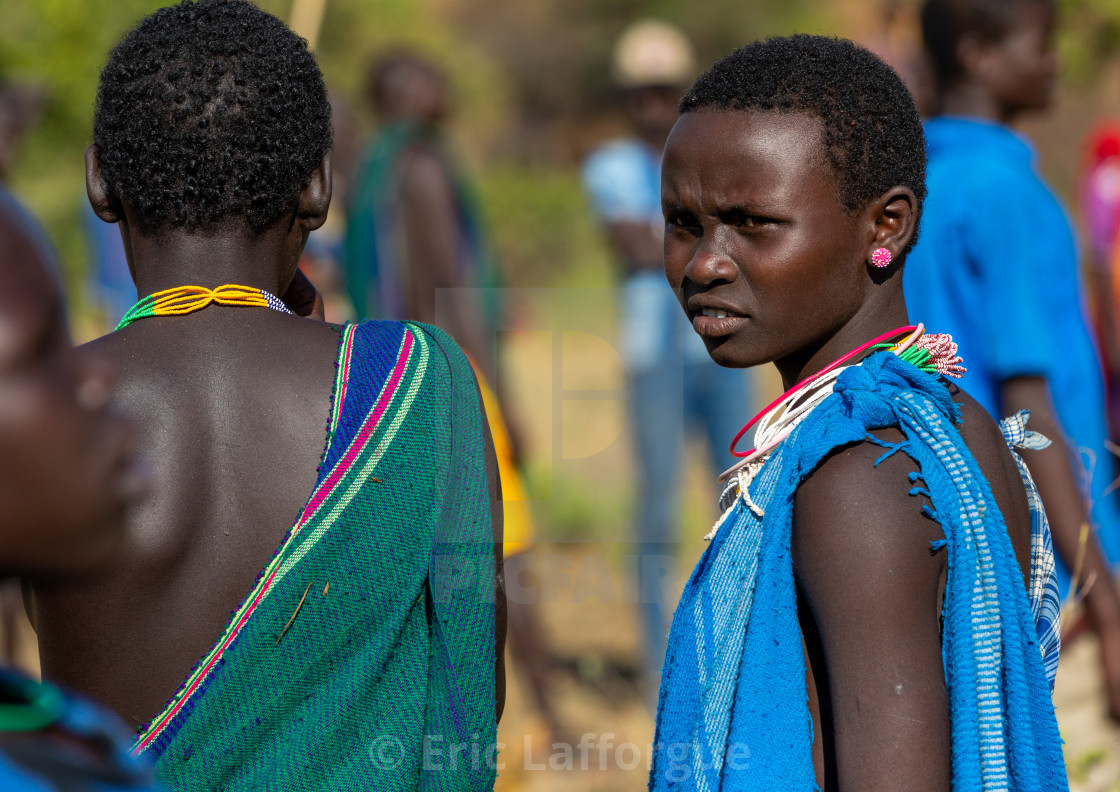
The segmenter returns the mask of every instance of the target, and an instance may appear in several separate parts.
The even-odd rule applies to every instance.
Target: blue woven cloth
[[[765,513],[760,519],[739,496],[725,513],[721,527],[690,578],[675,615],[661,687],[650,789],[657,790],[816,790],[811,748],[813,740],[790,546],[794,494],[798,485],[835,449],[870,438],[869,430],[897,427],[906,438],[894,448],[912,457],[930,494],[934,515],[944,530],[948,567],[943,609],[942,652],[951,717],[952,779],[955,792],[1067,789],[1061,746],[1035,620],[1004,523],[987,483],[955,427],[961,416],[943,383],[887,353],[880,353],[841,374],[831,395],[799,425],[750,483],[750,497]]]

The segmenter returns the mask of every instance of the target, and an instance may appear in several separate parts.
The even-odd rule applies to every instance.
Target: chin
[[[725,338],[717,339],[704,338],[704,342],[710,357],[718,365],[728,368],[747,368],[771,362],[767,359],[760,359],[756,356],[746,355],[729,339]]]

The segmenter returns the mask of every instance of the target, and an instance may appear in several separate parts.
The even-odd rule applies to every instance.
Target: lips
[[[720,318],[699,315],[694,317],[692,323],[695,331],[701,336],[715,338],[731,335],[739,329],[748,321],[746,317],[738,316],[731,316]]]
[[[701,299],[694,298],[689,300],[688,307],[694,329],[701,336],[714,338],[730,335],[740,328],[749,318],[728,305],[712,303]]]
[[[726,318],[735,314],[733,314],[719,309],[711,308],[703,308],[699,313],[701,316],[713,318]]]
[[[685,303],[693,328],[699,335],[714,338],[730,335],[743,326],[749,318],[744,311],[709,293],[700,292],[693,295]]]

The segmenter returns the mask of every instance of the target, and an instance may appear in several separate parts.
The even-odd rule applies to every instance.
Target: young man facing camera
[[[1115,476],[1115,459],[1107,450],[1103,374],[1086,319],[1073,230],[1062,206],[1037,173],[1033,148],[1008,125],[1048,106],[1057,67],[1053,44],[1055,9],[1051,0],[929,0],[922,9],[923,34],[937,80],[939,114],[925,123],[929,162],[929,197],[921,235],[905,274],[906,297],[913,317],[953,334],[970,366],[961,384],[995,417],[1029,409],[1032,428],[1055,441],[1049,448],[1027,456],[1053,530],[1055,550],[1071,571],[1084,552],[1081,575],[1087,611],[1099,636],[1108,713],[1120,721],[1120,600],[1113,586],[1107,556],[1120,560],[1120,516],[1115,495],[1106,494]],[[1085,548],[1080,546],[1084,526],[1092,526]],[[1058,578],[1069,582],[1065,568]]]

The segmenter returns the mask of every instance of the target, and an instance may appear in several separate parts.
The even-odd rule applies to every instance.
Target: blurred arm
[[[428,150],[417,149],[410,154],[403,169],[401,186],[407,251],[409,316],[419,321],[437,325],[449,333],[470,357],[490,383],[496,383],[496,365],[484,334],[481,310],[474,292],[464,288],[459,271],[457,205],[452,185],[443,162]],[[437,318],[436,294],[438,289],[454,289],[439,305],[440,311]]]
[[[1075,474],[1076,462],[1054,409],[1047,380],[1040,376],[1029,377],[1024,376],[1004,380],[1001,393],[1003,413],[1011,415],[1021,409],[1031,410],[1030,427],[1053,441],[1049,448],[1024,452],[1023,457],[1034,479],[1045,508],[1051,530],[1055,551],[1072,574],[1076,564],[1082,526],[1088,519],[1083,495]],[[1098,627],[1120,633],[1120,601],[1111,582],[1110,571],[1094,532],[1090,530],[1081,570],[1081,582],[1095,576],[1095,583],[1086,595],[1086,603]]]
[[[625,262],[629,272],[659,269],[663,267],[663,238],[647,223],[628,221],[619,221],[606,223],[608,239],[616,255]]]

